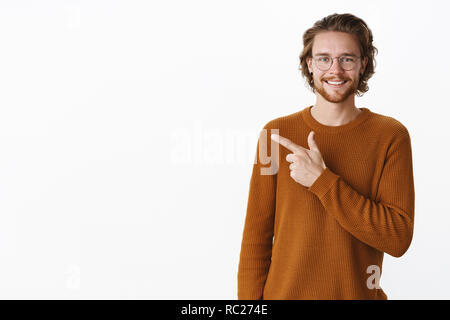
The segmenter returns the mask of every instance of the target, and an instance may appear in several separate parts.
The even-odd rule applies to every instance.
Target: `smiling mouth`
[[[323,81],[329,85],[329,86],[338,88],[343,86],[348,80],[334,81],[329,80],[325,80]]]

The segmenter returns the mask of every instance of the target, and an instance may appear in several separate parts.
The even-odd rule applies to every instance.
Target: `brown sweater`
[[[387,299],[387,295],[379,286],[374,288],[377,267],[381,274],[384,251],[394,257],[401,257],[410,246],[413,234],[414,210],[414,187],[411,143],[408,131],[401,123],[393,118],[372,112],[367,108],[359,108],[362,112],[353,121],[341,126],[325,126],[311,117],[310,106],[300,111],[272,120],[265,125],[259,137],[249,188],[249,194],[238,271],[238,299]],[[309,189],[290,178],[289,162],[285,158],[291,151],[271,140],[269,135],[276,133],[308,149],[307,137],[310,131],[315,131],[315,139],[327,167]]]

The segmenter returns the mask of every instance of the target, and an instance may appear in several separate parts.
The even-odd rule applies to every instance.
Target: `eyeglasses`
[[[323,56],[319,56],[313,57],[317,67],[322,71],[326,71],[330,69],[334,60],[334,59],[338,58],[339,64],[341,68],[347,71],[351,70],[355,68],[357,63],[357,60],[361,58],[362,57],[350,56],[344,56],[332,58],[328,56],[324,55]]]

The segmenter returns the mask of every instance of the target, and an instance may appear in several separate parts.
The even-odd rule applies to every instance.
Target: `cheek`
[[[317,73],[313,75],[314,81],[318,82],[322,82],[324,77],[325,77],[325,74],[323,73]]]
[[[359,82],[360,78],[361,78],[361,74],[360,73],[356,73],[352,75],[352,78],[355,83]],[[357,71],[360,72],[362,71]]]

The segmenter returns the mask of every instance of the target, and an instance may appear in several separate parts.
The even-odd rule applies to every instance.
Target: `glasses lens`
[[[339,59],[341,67],[345,70],[352,70],[356,65],[356,58],[352,57],[342,57]]]
[[[332,61],[330,57],[324,56],[320,56],[316,59],[317,65],[317,66],[320,70],[325,71],[329,69],[331,65],[331,61]]]

